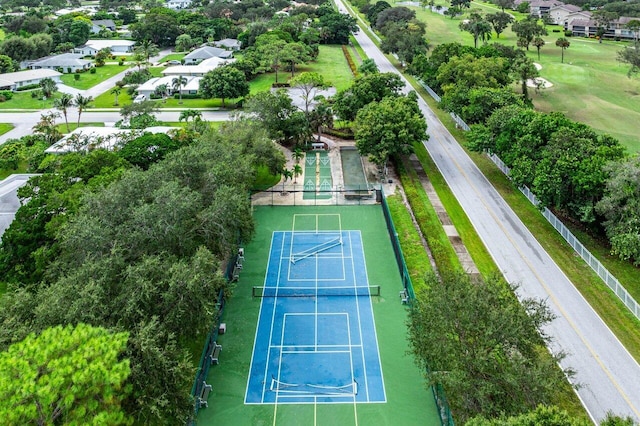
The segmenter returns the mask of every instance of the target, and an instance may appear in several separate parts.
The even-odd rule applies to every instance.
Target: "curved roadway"
[[[572,382],[580,385],[577,393],[593,421],[599,423],[609,411],[622,416],[630,416],[640,423],[640,366],[633,358],[559,268],[468,156],[423,100],[419,98],[419,105],[427,121],[430,139],[424,144],[498,266],[508,281],[519,284],[518,296],[545,299],[557,318],[544,330],[555,339],[551,351],[565,351],[568,355],[561,363],[563,368],[571,368],[577,372]],[[360,31],[355,37],[369,57],[375,60],[381,72],[399,73],[364,32]],[[341,12],[348,13],[342,0],[335,0]],[[403,78],[406,85],[405,90],[410,90],[410,84]]]

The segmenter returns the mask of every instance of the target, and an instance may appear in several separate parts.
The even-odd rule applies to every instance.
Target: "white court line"
[[[270,327],[270,331],[268,343],[270,345],[272,341],[275,319],[277,308],[277,295],[273,301],[273,309],[271,322]],[[265,378],[263,387],[262,392],[262,398],[261,400],[264,404],[264,398],[266,391],[266,386],[269,363],[271,354],[271,350],[268,350],[266,359],[265,370],[263,376]],[[280,277],[282,263],[281,265],[281,261],[278,266],[278,272],[276,280],[276,289],[279,285]],[[284,243],[286,239],[286,235],[287,234],[283,233],[281,252],[284,250]],[[261,306],[262,308],[262,301]],[[275,416],[274,421],[275,423]]]
[[[376,344],[376,349],[378,352],[378,361],[379,365],[380,377],[383,393],[383,400],[382,402],[386,403],[386,391],[383,371],[382,367],[376,328],[375,325],[375,319],[374,315],[372,297],[369,297],[369,307],[371,314],[371,320],[373,323],[373,338]],[[359,240],[360,240],[362,247],[361,246],[362,259],[364,266],[365,282],[367,285],[369,284],[367,267],[366,266],[366,260],[361,232],[360,230],[356,231],[360,236]],[[363,362],[364,360],[364,355],[365,351],[363,349]],[[354,269],[354,280],[355,278],[355,267]],[[360,300],[355,301],[359,304]],[[365,381],[367,377],[365,373]]]
[[[350,354],[353,353],[349,350],[326,350],[304,351],[288,350],[284,350],[280,353],[285,354],[339,354],[341,353]],[[349,345],[345,345],[346,348]]]
[[[248,396],[252,369],[255,356],[255,352],[257,345],[258,340],[259,324],[262,312],[263,304],[261,300],[260,307],[258,317],[258,322],[255,333],[254,338],[254,345],[251,358],[249,369],[249,373],[247,378],[247,382],[245,394],[245,402]],[[274,236],[275,232],[272,232],[272,236],[269,251],[270,255],[267,261],[267,268],[265,274],[264,282],[265,286],[268,278],[268,274],[270,266],[271,260],[271,255],[273,246]],[[261,402],[262,404],[264,401],[264,388],[263,386]],[[268,344],[272,343],[269,340]],[[266,370],[265,373],[266,376]]]
[[[363,365],[364,379],[364,386],[366,394],[366,400],[369,401],[369,396],[368,379],[365,356],[365,352],[364,347],[361,352],[361,356]],[[364,335],[362,329],[362,319],[360,315],[360,309],[358,300],[356,300],[356,308],[358,323],[359,337],[360,341],[364,346]],[[354,287],[357,287],[358,282],[356,278],[355,265],[354,259],[352,257],[351,263]],[[351,248],[353,246],[351,236],[351,231],[348,234],[349,244]],[[368,285],[368,280],[366,282]],[[371,296],[369,299],[371,300]]]
[[[282,346],[278,345],[270,345],[269,348],[279,349],[286,348],[302,348],[300,349],[317,347],[322,348],[341,348],[348,347],[357,348],[362,347],[362,345],[352,344],[344,344],[342,345],[338,344],[333,345],[286,345]],[[308,350],[303,352],[309,352]]]

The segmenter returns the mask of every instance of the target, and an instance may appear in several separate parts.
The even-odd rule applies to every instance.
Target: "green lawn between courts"
[[[211,367],[207,381],[213,388],[208,400],[208,408],[199,409],[198,425],[207,426],[216,424],[251,425],[294,425],[305,424],[328,425],[355,425],[354,404],[285,405],[279,404],[274,422],[274,405],[243,405],[261,300],[251,297],[252,286],[261,286],[264,282],[271,240],[272,231],[292,229],[293,214],[340,214],[343,230],[361,230],[369,282],[373,285],[381,285],[381,297],[374,298],[373,308],[387,401],[383,403],[357,404],[356,408],[358,425],[404,425],[409,424],[440,425],[433,395],[425,386],[424,376],[407,353],[406,311],[397,295],[402,286],[399,275],[380,204],[363,206],[340,206],[256,207],[254,211],[256,222],[256,236],[245,247],[245,262],[239,281],[227,305],[223,318],[228,331],[217,340],[223,347],[220,357],[220,364]]]
[[[593,39],[578,37],[567,37],[571,44],[565,52],[565,63],[561,64],[561,49],[555,45],[555,41],[564,35],[559,26],[549,25],[547,29],[549,34],[543,38],[547,44],[541,49],[539,61],[535,47],[531,46],[527,54],[532,59],[542,65],[540,76],[550,81],[553,85],[537,94],[530,90],[536,108],[542,111],[557,111],[562,112],[572,119],[589,125],[600,132],[609,134],[617,138],[631,152],[640,152],[640,143],[637,132],[637,127],[631,124],[640,121],[640,79],[626,77],[629,66],[617,61],[617,52],[630,44],[608,40],[600,43]],[[427,37],[432,47],[442,43],[457,42],[473,46],[473,40],[470,34],[459,30],[459,24],[467,15],[452,20],[434,12],[417,7],[411,7],[416,13],[418,18],[427,23]],[[497,39],[494,32],[490,43],[498,42],[515,47],[517,37],[509,28]],[[472,9],[481,13],[495,13],[495,7],[486,3],[472,2]],[[444,6],[444,1],[435,2]],[[507,11],[517,16],[521,14]]]

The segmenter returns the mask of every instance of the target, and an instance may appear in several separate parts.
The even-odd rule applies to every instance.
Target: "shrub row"
[[[182,99],[201,99],[202,97],[202,95],[198,93],[194,94],[190,94],[186,93],[187,94],[182,94]],[[176,93],[173,95],[174,99],[180,99],[180,97],[179,93]]]
[[[357,67],[346,45],[342,45],[342,50],[354,77],[358,77],[358,72]]]
[[[16,91],[24,91],[29,90],[41,88],[39,84],[31,84],[29,85],[22,86],[17,88]]]
[[[437,267],[440,273],[459,271],[462,269],[454,250],[446,235],[435,210],[428,199],[415,171],[411,169],[405,168],[404,163],[400,161],[396,161],[396,165],[407,199],[422,233],[426,240]]]
[[[0,102],[4,102],[12,99],[13,95],[13,92],[8,90],[4,90],[0,91]]]

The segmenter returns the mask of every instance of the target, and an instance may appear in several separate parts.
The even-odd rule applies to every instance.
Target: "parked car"
[[[146,100],[146,95],[142,94],[138,94],[134,99],[133,102],[136,103],[142,102]]]
[[[169,60],[168,62],[167,60],[167,65],[181,65],[181,62],[178,60]]]

